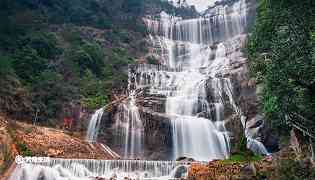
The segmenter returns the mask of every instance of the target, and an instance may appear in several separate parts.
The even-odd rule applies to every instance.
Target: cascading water
[[[207,161],[213,159],[223,159],[228,157],[230,152],[230,141],[225,122],[226,109],[230,108],[238,115],[242,114],[238,104],[234,101],[235,97],[231,80],[230,73],[234,73],[231,67],[236,62],[243,62],[241,48],[246,38],[245,30],[246,26],[246,0],[241,0],[229,3],[229,5],[219,5],[205,11],[204,6],[208,6],[211,1],[201,0],[186,0],[190,5],[196,3],[197,9],[205,13],[198,18],[188,19],[172,16],[162,11],[159,18],[145,17],[144,21],[150,33],[150,38],[153,44],[153,54],[158,54],[160,65],[139,64],[131,73],[129,68],[128,98],[118,106],[114,125],[109,128],[115,133],[115,143],[122,145],[120,153],[127,159],[141,159],[145,157],[144,149],[146,148],[145,139],[152,134],[145,134],[145,125],[140,111],[145,112],[162,114],[169,119],[172,143],[172,156],[174,160],[180,157],[188,157],[200,161]],[[185,165],[176,167],[176,161],[114,160],[99,161],[95,160],[71,160],[53,159],[50,163],[39,165],[29,164],[16,168],[10,180],[53,179],[89,179],[93,177],[99,177],[123,179],[125,177],[130,177],[136,179],[169,179],[175,177],[178,169],[188,169]],[[137,107],[137,92],[144,90],[149,95],[161,98],[165,98],[164,102],[164,110],[156,110],[153,105],[149,111],[144,107]],[[92,116],[87,135],[87,140],[95,143],[104,109],[100,109]]]
[[[144,86],[151,86],[151,92],[159,93],[166,96],[166,113],[171,117],[173,140],[173,158],[175,159],[182,156],[194,158],[196,160],[206,161],[212,159],[220,159],[227,158],[229,154],[229,137],[223,122],[225,104],[223,96],[228,96],[229,102],[236,112],[240,113],[238,108],[233,99],[233,95],[230,80],[222,76],[229,71],[231,62],[235,59],[241,59],[240,47],[245,38],[243,34],[246,23],[246,4],[244,0],[240,0],[231,6],[218,6],[207,12],[205,16],[193,19],[183,19],[179,17],[171,16],[163,12],[158,20],[150,18],[144,20],[151,34],[151,38],[155,46],[160,45],[160,55],[163,59],[162,64],[166,67],[179,70],[174,72],[156,70],[152,72],[152,69],[142,70],[136,84],[140,88]],[[213,96],[211,100],[208,99],[206,89],[208,80],[212,82]]]
[[[134,179],[143,179],[147,178],[152,180],[157,179],[171,179],[172,175],[176,174],[176,163],[172,161],[152,161],[130,160],[77,160],[55,159],[51,159],[49,162],[40,164],[25,164],[17,167],[10,178],[10,180],[70,180],[88,180],[100,178],[123,180],[127,177]]]
[[[96,142],[98,133],[100,128],[100,125],[103,113],[104,113],[104,108],[100,108],[102,109],[97,110],[92,116],[90,120],[87,132],[86,139],[89,142]]]
[[[120,134],[119,138],[118,136],[117,143],[124,145],[124,158],[128,158],[132,159],[141,158],[143,154],[143,145],[144,131],[138,108],[136,104],[136,95],[135,91],[130,91],[129,98],[128,98],[126,103],[124,103],[120,104],[118,108],[118,112],[116,115],[116,119],[115,130],[117,131],[121,131],[122,129],[122,132],[117,132],[117,134]]]

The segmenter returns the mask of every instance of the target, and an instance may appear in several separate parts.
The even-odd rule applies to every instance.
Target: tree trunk
[[[312,154],[311,159],[312,162],[315,163],[315,139],[310,137],[310,141],[311,153]]]

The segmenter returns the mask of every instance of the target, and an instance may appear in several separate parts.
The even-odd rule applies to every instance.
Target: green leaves
[[[263,85],[262,103],[262,109],[268,118],[276,124],[283,124],[286,114],[293,112],[303,115],[306,118],[311,119],[315,116],[314,96],[311,86],[315,76],[314,55],[314,37],[310,28],[315,26],[308,20],[315,18],[314,13],[310,13],[309,3],[312,1],[305,0],[297,2],[270,0],[260,0],[257,16],[256,26],[250,38],[247,49],[249,57],[251,74]]]
[[[5,56],[1,56],[0,54],[0,75],[5,76],[3,75],[12,74],[14,70],[13,71],[12,65],[12,61],[13,61],[11,57]]]
[[[37,51],[27,46],[25,47],[24,47],[14,55],[13,66],[17,75],[27,83],[32,83],[32,82],[43,70],[47,68],[48,62],[46,59],[44,59],[38,55]]]
[[[86,107],[93,109],[106,105],[113,88],[125,85],[127,78],[127,65],[135,62],[130,53],[136,54],[147,46],[137,45],[146,31],[140,18],[144,5],[144,0],[124,0],[120,1],[104,0],[57,0],[47,0],[43,1],[31,0],[16,1],[12,0],[1,0],[0,5],[0,83],[0,109],[11,114],[21,114],[27,116],[30,120],[35,114],[36,110],[40,110],[39,114],[39,120],[56,119],[63,113],[63,108],[69,104],[80,102]]]
[[[57,38],[55,33],[35,32],[36,33],[32,33],[24,38],[22,41],[26,43],[32,48],[36,50],[40,57],[49,59],[54,58],[61,53],[61,49],[58,47]]]
[[[271,96],[267,96],[265,97],[264,112],[266,112],[268,115],[268,113],[272,113],[279,112],[280,110],[278,104],[277,97],[270,95]]]

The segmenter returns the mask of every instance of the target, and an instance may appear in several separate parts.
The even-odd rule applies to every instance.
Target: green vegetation
[[[236,150],[237,152],[233,154],[227,159],[223,160],[223,163],[228,163],[226,164],[235,163],[240,163],[247,162],[258,161],[262,159],[264,157],[255,154],[249,150],[247,149],[246,144],[246,139],[243,135],[237,145]]]
[[[234,154],[229,157],[230,158],[222,161],[222,162],[226,164],[237,163],[250,162],[262,160],[262,157],[257,155],[255,155],[251,153],[237,153],[239,154]]]
[[[94,0],[85,1],[81,0],[42,1],[30,0],[25,1],[13,0],[2,0],[0,4],[0,85],[0,110],[17,118],[34,119],[36,115],[39,122],[50,124],[62,114],[67,114],[64,109],[68,104],[79,103],[90,110],[103,106],[108,102],[112,89],[124,86],[127,79],[126,69],[128,64],[134,63],[134,59],[140,50],[145,51],[142,39],[146,32],[140,17],[144,11],[144,0],[128,0],[116,1],[106,0],[102,1]]]
[[[157,60],[154,56],[148,56],[146,59],[148,64],[156,64],[154,65],[159,64],[158,58]]]
[[[315,179],[315,171],[314,167],[310,167],[312,166],[311,163],[305,163],[292,160],[288,159],[283,159],[285,160],[281,160],[276,167],[276,175],[279,180],[299,180],[303,179],[308,180]]]
[[[314,118],[315,114],[315,55],[315,8],[312,0],[303,0],[299,1],[289,0],[259,0],[258,5],[256,25],[250,38],[248,45],[248,53],[250,61],[251,74],[255,77],[259,85],[263,87],[263,91],[260,98],[263,111],[274,127],[283,130],[287,129],[286,121],[290,119],[310,129],[315,126]]]
[[[17,145],[18,150],[22,156],[31,156],[34,154],[32,152],[24,143],[18,142]]]
[[[253,152],[248,149],[247,150],[246,143],[246,139],[244,135],[240,138],[240,139],[235,148],[235,150],[234,152],[229,158],[222,161],[225,164],[242,163],[257,161],[262,160],[263,157],[259,155],[254,154]]]
[[[295,125],[304,131],[305,135],[315,135],[314,129],[315,125],[315,58],[314,54],[315,50],[315,13],[314,2],[310,0],[292,1],[294,0],[259,0],[256,24],[247,47],[250,63],[250,69],[253,77],[255,77],[258,83],[262,88],[262,94],[260,94],[261,110],[264,112],[272,127],[276,129],[281,133],[282,139],[290,135],[289,131],[290,125]],[[314,170],[309,164],[302,160],[279,159],[276,168],[276,177],[281,180],[314,179]],[[309,139],[299,137],[300,142],[309,143]],[[288,144],[288,141],[283,144]]]

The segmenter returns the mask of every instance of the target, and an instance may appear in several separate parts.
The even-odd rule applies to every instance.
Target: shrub
[[[33,154],[31,150],[27,147],[27,145],[21,142],[18,142],[17,145],[17,147],[22,156],[32,156]]]
[[[146,59],[148,64],[156,64],[154,65],[159,64],[158,60],[153,56],[148,56]]]
[[[295,161],[290,159],[286,159],[284,160],[280,160],[279,164],[276,167],[276,175],[279,180],[311,180],[315,179],[315,170],[311,165],[310,163],[300,162],[302,161]]]

